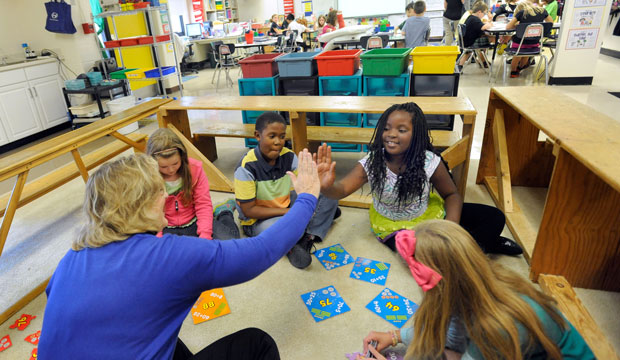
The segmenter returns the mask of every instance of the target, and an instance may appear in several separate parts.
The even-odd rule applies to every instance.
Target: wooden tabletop
[[[477,115],[476,110],[469,99],[465,97],[387,97],[365,96],[245,96],[204,96],[202,97],[186,97],[170,102],[160,108],[170,110],[198,110],[202,109],[217,110],[250,110],[275,111],[322,112],[367,113],[383,113],[390,105],[408,102],[416,102],[426,114],[450,114]]]
[[[613,119],[549,87],[532,86],[530,87],[500,87],[491,89],[491,97],[495,96],[503,100],[551,138],[564,149],[615,189],[620,192],[620,122]]]

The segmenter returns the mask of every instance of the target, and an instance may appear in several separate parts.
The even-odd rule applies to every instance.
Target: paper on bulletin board
[[[172,53],[174,52],[173,45],[172,43],[168,43],[166,47],[166,49],[168,53]]]
[[[444,0],[427,0],[426,3],[426,11],[430,11],[439,10],[443,11],[444,9]]]
[[[604,8],[591,8],[587,9],[575,9],[573,13],[573,17],[572,28],[599,28],[601,23]]]
[[[566,45],[566,49],[569,50],[588,49],[592,49],[596,47],[599,29],[577,29],[575,30],[569,30],[568,36],[568,40]]]
[[[312,15],[312,0],[306,0],[302,2],[302,7],[304,11],[304,16],[306,16],[307,17]]]
[[[575,3],[574,7],[576,8],[585,7],[594,7],[599,6],[604,7],[606,4],[607,0],[576,0]]]

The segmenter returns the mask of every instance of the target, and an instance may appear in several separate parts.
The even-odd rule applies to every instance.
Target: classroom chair
[[[471,52],[474,60],[484,69],[482,62],[483,61],[490,65],[492,65],[486,55],[486,51],[492,47],[492,45],[481,46],[473,45],[469,47],[465,47],[464,42],[464,37],[466,30],[466,24],[459,24],[457,30],[458,30],[457,43],[461,51],[461,54],[456,61],[458,65],[460,58]],[[480,50],[480,55],[481,53],[483,59],[478,59],[476,50]],[[465,68],[470,62],[469,60],[465,62],[461,73],[463,73]]]
[[[540,60],[544,60],[545,85],[547,84],[549,79],[548,72],[548,63],[547,58],[543,53],[541,44],[543,37],[551,31],[553,24],[551,23],[526,23],[522,24],[518,24],[516,30],[516,36],[522,40],[516,50],[511,49],[512,40],[502,55],[502,60],[503,82],[506,83],[506,73],[510,67],[508,65],[508,57],[513,57],[518,56],[531,58],[532,57],[539,57],[533,80],[535,79],[542,64]],[[522,48],[525,39],[536,40],[540,46],[536,48]]]
[[[222,44],[215,45],[214,50],[216,53],[216,59],[217,64],[212,81],[212,84],[217,73],[216,93],[219,88],[219,82],[222,69],[223,67],[226,75],[226,83],[232,87],[234,86],[234,82],[232,80],[229,73],[229,69],[235,67],[240,67],[238,60],[234,55],[235,49],[235,44]]]
[[[362,49],[368,50],[376,48],[383,48],[387,46],[389,42],[389,35],[382,34],[378,35],[364,36],[360,37],[360,45]]]

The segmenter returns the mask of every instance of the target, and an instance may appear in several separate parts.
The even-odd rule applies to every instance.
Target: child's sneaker
[[[236,208],[236,203],[234,199],[230,199],[220,204],[215,206],[214,211],[214,217],[217,218],[220,213],[224,211],[229,211],[233,213]]]
[[[312,261],[311,250],[315,241],[314,236],[306,233],[291,250],[287,253],[287,257],[293,266],[299,269],[304,269],[310,265]]]

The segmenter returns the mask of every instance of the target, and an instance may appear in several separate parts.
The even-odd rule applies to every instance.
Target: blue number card
[[[346,265],[353,262],[353,258],[339,243],[334,245],[323,249],[316,250],[314,254],[324,267],[327,270],[331,270],[338,267]]]
[[[350,275],[350,277],[356,279],[365,281],[383,286],[385,285],[390,267],[390,264],[369,259],[361,257],[358,257],[356,260]]]
[[[414,313],[419,308],[417,304],[388,288],[386,288],[365,307],[392,324],[400,329]]]
[[[349,307],[338,293],[334,286],[329,286],[324,288],[300,295],[308,310],[316,322],[319,322],[332,317],[336,316],[345,312],[350,311]]]

